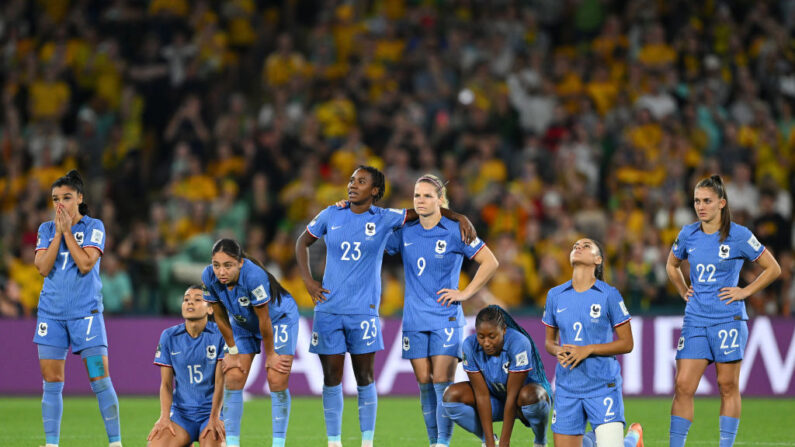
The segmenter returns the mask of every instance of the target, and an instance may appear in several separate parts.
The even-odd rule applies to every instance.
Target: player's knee
[[[691,397],[695,395],[696,390],[698,386],[698,381],[695,382],[687,380],[677,376],[675,383],[675,392],[676,396],[685,397]]]
[[[227,371],[224,376],[225,385],[226,389],[231,390],[240,390],[244,387],[246,380],[246,375],[241,372],[238,368],[234,368]]]
[[[546,393],[542,387],[532,384],[524,385],[520,390],[517,402],[519,406],[531,405],[546,400]]]
[[[443,402],[461,402],[463,399],[463,394],[459,388],[451,385],[452,386],[448,386],[443,394]]]
[[[368,368],[363,368],[354,371],[355,379],[358,386],[366,386],[371,384],[374,380],[374,375],[372,369]]]
[[[268,378],[268,384],[271,391],[282,391],[288,388],[288,383],[289,375],[276,372],[272,370],[269,370],[267,380]]]
[[[738,380],[734,377],[718,377],[717,381],[720,393],[720,394],[724,396],[739,393],[739,384]]]

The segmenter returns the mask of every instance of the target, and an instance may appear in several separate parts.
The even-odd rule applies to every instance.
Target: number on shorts
[[[582,323],[578,321],[574,323],[573,327],[576,332],[575,336],[574,341],[583,341],[581,337],[581,332],[583,328],[583,327]]]
[[[721,344],[720,348],[725,350],[732,348],[739,348],[739,345],[737,343],[737,339],[738,333],[737,329],[732,328],[728,331],[723,329],[718,331],[718,335],[721,339]],[[732,337],[732,341],[730,346],[725,345],[729,337]]]
[[[426,262],[424,258],[425,257],[420,257],[417,261],[417,266],[419,270],[418,277],[422,275],[426,266]]]
[[[288,341],[287,324],[274,324],[273,327],[274,339],[274,343],[285,343]]]
[[[341,257],[341,260],[348,261],[350,260],[357,261],[361,258],[361,253],[360,248],[361,242],[353,242],[353,250],[351,251],[351,243],[347,241],[343,241],[340,248],[344,250],[344,252]],[[351,253],[349,258],[349,250]]]
[[[369,340],[377,335],[377,328],[375,318],[371,318],[370,320],[363,320],[360,325],[360,327],[363,331],[363,335],[362,340]]]
[[[196,364],[194,365],[187,365],[188,370],[189,372],[190,384],[196,384],[200,383],[203,379],[203,374],[201,370],[201,364]]]
[[[614,403],[613,399],[610,397],[606,397],[603,402],[603,403],[607,408],[605,414],[605,419],[607,419],[615,416],[615,414],[612,410],[612,407]]]
[[[453,328],[445,328],[444,331],[447,336],[447,338],[446,342],[450,342],[453,335],[454,335],[455,331],[455,329]]]
[[[62,252],[58,253],[64,258],[63,260],[62,269],[63,271],[66,267],[69,256],[69,252],[68,251],[66,252]]]
[[[86,336],[88,336],[91,330],[91,328],[93,320],[93,315],[91,316],[84,317],[84,319],[88,319],[88,324],[86,334]]]
[[[701,264],[697,264],[696,267],[699,274],[698,279],[699,282],[715,282],[714,275],[716,271],[716,266],[713,264],[706,264],[708,265]],[[709,275],[705,280],[703,276],[705,272]]]

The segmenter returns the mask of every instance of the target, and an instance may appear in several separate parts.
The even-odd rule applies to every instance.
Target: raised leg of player
[[[548,424],[550,409],[550,402],[546,392],[542,386],[535,384],[527,384],[521,388],[517,402],[520,412],[529,423],[535,437],[534,445],[541,446],[546,445],[547,441],[546,434],[546,429]]]
[[[65,365],[65,360],[53,359],[40,359],[40,368],[43,379],[42,412],[42,418],[45,435],[45,441],[48,446],[57,446],[59,442],[60,432],[60,428],[63,410],[63,402],[62,393],[64,385]]]
[[[717,380],[721,396],[720,417],[719,421],[720,433],[719,447],[729,447],[733,446],[739,425],[741,412],[741,396],[739,388],[739,377],[741,366],[741,361],[727,363],[716,363]]]
[[[240,447],[240,433],[243,410],[243,391],[252,362],[255,354],[238,354],[240,360],[241,368],[234,368],[227,370],[224,374],[224,382],[225,386],[223,411],[224,417],[224,423],[226,434],[226,443],[228,447]]]
[[[445,391],[453,382],[458,361],[456,357],[445,355],[431,356],[432,368],[432,376],[433,386],[436,397],[436,425],[438,428],[437,443],[440,447],[449,445],[452,435],[454,426],[452,421],[443,407],[443,396]]]
[[[272,447],[284,447],[289,420],[291,405],[291,396],[288,388],[289,378],[289,374],[283,374],[269,368],[268,373],[268,382],[271,393],[272,417],[272,432],[273,434]],[[293,356],[285,356],[290,358],[290,364],[292,364]]]
[[[677,368],[675,382],[675,392],[672,405],[669,438],[669,443],[670,447],[684,447],[688,431],[693,420],[694,408],[694,396],[700,380],[709,362],[705,359],[679,359],[677,362]]]
[[[344,403],[342,388],[341,383],[345,357],[341,354],[329,355],[320,354],[319,356],[323,370],[324,378],[324,385],[322,395],[322,400],[329,447],[337,447],[341,446],[341,438],[342,418]]]
[[[469,382],[460,382],[449,386],[445,392],[443,398],[443,406],[445,411],[452,421],[476,436],[482,441],[484,441],[484,434],[475,407],[475,400],[474,393]]]
[[[437,402],[431,377],[431,362],[429,358],[410,359],[416,379],[417,379],[420,392],[420,400],[422,412],[430,445],[432,446],[437,443],[437,438],[438,434],[436,413],[437,411]]]
[[[109,376],[108,363],[105,347],[99,347],[97,348],[89,348],[81,352],[89,377],[90,385],[92,390],[96,395],[99,407],[106,430],[110,447],[121,447],[121,437],[119,403],[118,398]],[[104,354],[99,356],[100,351]]]
[[[377,413],[377,392],[374,379],[374,363],[375,353],[366,353],[364,354],[351,354],[352,364],[355,378],[357,383],[359,414],[360,428],[362,435],[361,447],[372,447]]]

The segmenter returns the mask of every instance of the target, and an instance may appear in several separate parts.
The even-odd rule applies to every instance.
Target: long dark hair
[[[243,259],[247,259],[253,263],[265,272],[268,278],[270,285],[270,295],[275,299],[277,304],[281,304],[281,297],[289,293],[264,266],[260,261],[249,256],[242,248],[236,240],[229,238],[223,238],[215,242],[212,249],[212,255],[220,251],[239,261]]]
[[[78,194],[83,195],[83,202],[78,205],[78,212],[84,216],[89,214],[88,206],[85,202],[84,185],[83,179],[75,169],[71,170],[65,175],[59,178],[52,184],[51,189],[62,186],[66,186],[74,190]]]
[[[373,185],[371,186],[378,188],[378,192],[373,198],[373,203],[375,203],[383,197],[385,192],[385,177],[383,173],[375,167],[371,166],[359,165],[356,170],[364,170],[371,174],[372,181]]]
[[[480,310],[476,317],[475,326],[477,327],[483,322],[490,322],[504,329],[510,328],[519,332],[529,340],[532,348],[532,368],[529,374],[533,381],[542,385],[550,398],[552,397],[551,387],[545,373],[540,354],[532,338],[523,327],[520,326],[504,309],[497,305],[490,305]]]
[[[598,256],[602,258],[602,263],[595,265],[594,273],[595,277],[599,280],[604,281],[604,266],[606,260],[604,254],[604,250],[600,242],[589,238],[597,248],[599,251]]]
[[[731,211],[729,206],[729,202],[724,183],[720,175],[713,175],[698,182],[695,188],[710,188],[715,192],[719,199],[723,199],[727,202],[721,211],[720,240],[722,243],[729,235],[732,220]]]

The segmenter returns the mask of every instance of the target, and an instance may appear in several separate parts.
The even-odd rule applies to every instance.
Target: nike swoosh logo
[[[97,337],[96,334],[95,336],[87,337],[86,337],[85,341],[90,341]]]
[[[412,243],[404,242],[404,247],[408,247],[409,246],[414,244]]]
[[[287,345],[281,345],[279,346],[274,346],[274,350],[277,350],[282,348]]]
[[[331,230],[335,230],[341,228],[341,226],[331,226],[330,228]]]
[[[605,418],[604,421],[606,423],[616,418]]]
[[[444,343],[443,348],[447,348],[450,347],[455,346],[456,343],[451,343],[453,344],[445,344]]]
[[[567,310],[567,308],[559,309],[561,308],[557,309],[557,313],[560,313],[566,310]]]
[[[369,342],[368,341],[366,345],[369,346],[375,343],[375,340]]]
[[[177,352],[172,352],[169,354],[173,355],[177,355],[181,353],[181,351]]]
[[[724,351],[723,353],[724,355],[728,355],[736,351],[736,349],[735,349],[728,351]]]

